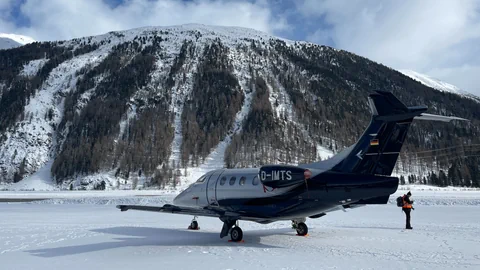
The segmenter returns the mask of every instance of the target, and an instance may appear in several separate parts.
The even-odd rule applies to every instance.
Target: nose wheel
[[[298,235],[300,236],[304,236],[308,234],[308,228],[306,224],[302,222],[300,223],[298,223],[297,226],[296,230]]]
[[[187,228],[190,230],[199,230],[200,228],[197,221],[196,222],[196,218],[195,216],[191,223],[189,227]]]
[[[304,236],[308,234],[308,226],[303,222],[306,220],[299,220],[301,221],[296,220],[292,220],[292,228],[297,230],[297,235],[302,236]]]

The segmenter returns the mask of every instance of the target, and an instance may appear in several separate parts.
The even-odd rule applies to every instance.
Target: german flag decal
[[[375,145],[379,145],[379,140],[378,139],[374,139],[370,141],[370,145],[377,146]]]

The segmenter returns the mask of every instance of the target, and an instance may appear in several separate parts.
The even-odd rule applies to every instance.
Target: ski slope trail
[[[297,237],[288,222],[277,222],[266,225],[249,222],[240,222],[244,235],[245,243],[232,243],[226,238],[220,239],[219,234],[222,224],[219,219],[199,217],[200,231],[190,231],[186,229],[192,218],[188,216],[135,211],[120,212],[112,205],[93,205],[89,204],[67,205],[18,203],[14,204],[0,204],[0,258],[2,270],[19,269],[114,269],[118,270],[131,269],[461,269],[480,269],[480,255],[478,233],[480,229],[480,208],[476,206],[457,205],[453,206],[433,205],[418,205],[412,215],[413,231],[403,231],[404,215],[395,205],[369,206],[345,212],[334,212],[318,219],[308,219],[309,237]]]

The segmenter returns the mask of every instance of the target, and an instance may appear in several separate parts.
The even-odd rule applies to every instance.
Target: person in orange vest
[[[411,195],[412,195],[410,191],[405,195],[403,197],[403,204],[402,209],[405,213],[406,217],[406,229],[413,229],[413,228],[410,223],[411,216],[410,218],[411,209],[412,210],[414,210],[413,205],[413,203],[414,201],[410,199]]]

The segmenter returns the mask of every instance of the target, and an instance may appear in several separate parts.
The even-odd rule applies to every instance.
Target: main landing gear
[[[238,242],[242,241],[243,237],[243,232],[241,228],[236,226],[232,228],[230,232],[231,240],[234,242]]]
[[[220,218],[223,222],[223,226],[220,234],[220,238],[224,238],[226,236],[230,234],[231,240],[233,242],[241,242],[243,239],[243,233],[242,229],[238,226],[238,220]],[[300,219],[292,220],[292,228],[296,230],[298,236],[304,236],[308,235],[308,228],[306,224],[305,225],[306,218]],[[187,229],[194,230],[199,230],[200,228],[197,221],[196,220],[196,215]]]
[[[220,238],[222,238],[230,234],[232,243],[233,242],[238,242],[242,241],[243,237],[243,233],[242,229],[238,226],[238,220],[221,219],[224,223],[222,230],[220,234]]]
[[[298,237],[299,236],[306,236],[308,233],[308,228],[306,224],[305,225],[306,218],[298,220],[292,220],[292,228],[295,229],[296,229]]]
[[[224,223],[222,230],[220,234],[220,238],[222,238],[230,234],[231,240],[233,242],[238,242],[242,241],[243,237],[243,232],[241,228],[240,228],[238,224],[238,220],[222,219],[221,219]],[[188,228],[190,230],[199,230],[200,228],[197,221],[196,220],[196,215]]]

